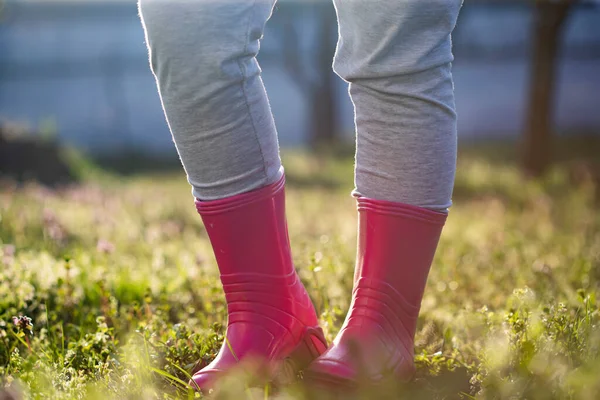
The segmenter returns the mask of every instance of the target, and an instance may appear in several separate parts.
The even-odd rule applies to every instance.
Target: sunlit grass
[[[0,374],[7,389],[38,399],[113,398],[190,398],[195,395],[186,384],[192,371],[213,357],[222,342],[226,308],[211,250],[182,173],[120,178],[95,174],[81,185],[53,192],[32,184],[20,189],[5,185],[0,193]],[[597,399],[600,393],[600,319],[597,300],[600,278],[600,213],[596,203],[594,182],[574,179],[568,167],[557,167],[544,181],[525,180],[512,162],[498,163],[467,155],[459,163],[455,201],[437,253],[422,308],[416,346],[418,377],[411,386],[371,389],[362,394],[367,398],[461,398]],[[349,304],[356,235],[356,208],[349,194],[352,187],[352,158],[320,158],[294,153],[284,157],[288,175],[288,217],[295,262],[320,313],[322,325],[330,340],[338,332]],[[248,389],[238,375],[221,398],[265,398],[262,389]],[[300,384],[276,395],[315,398],[315,393],[305,394]],[[33,332],[11,319],[22,315],[33,318]]]

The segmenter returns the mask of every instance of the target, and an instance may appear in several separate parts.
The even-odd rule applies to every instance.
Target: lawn
[[[12,396],[36,399],[169,399],[198,397],[185,384],[193,371],[211,359],[222,342],[226,308],[211,250],[182,172],[120,176],[90,168],[81,184],[54,191],[32,184],[19,188],[5,182],[0,191],[0,398]],[[455,201],[438,250],[423,303],[416,341],[418,375],[411,385],[363,390],[363,398],[486,399],[600,399],[600,292],[600,208],[594,181],[574,163],[561,163],[542,181],[525,180],[510,159],[484,158],[465,151],[459,162]],[[341,325],[349,303],[356,241],[356,211],[352,197],[352,157],[321,157],[289,152],[284,158],[288,176],[288,218],[295,263],[317,307],[327,338],[332,339]],[[286,389],[263,388],[249,389],[238,375],[219,398],[316,398],[319,394],[306,392],[301,382]]]

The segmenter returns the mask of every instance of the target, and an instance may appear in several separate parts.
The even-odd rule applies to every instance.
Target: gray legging
[[[445,210],[450,206],[456,163],[456,117],[451,70],[452,54],[451,36],[461,5],[461,0],[333,0],[337,10],[340,37],[334,63],[334,71],[349,84],[349,90],[355,109],[357,144],[354,194],[374,199],[406,203],[434,210]],[[151,68],[155,75],[168,123],[195,197],[201,200],[214,200],[253,190],[275,182],[283,173],[279,153],[277,134],[256,58],[265,26],[276,0],[140,0],[139,5],[150,55]]]

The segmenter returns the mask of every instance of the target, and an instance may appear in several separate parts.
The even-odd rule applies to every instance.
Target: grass
[[[54,191],[32,184],[19,188],[5,183],[0,193],[0,395],[38,399],[185,399],[199,397],[185,384],[193,370],[212,358],[222,342],[226,308],[209,242],[194,208],[183,173],[132,175],[123,177],[95,171],[79,185]],[[438,250],[423,303],[416,343],[417,379],[409,386],[372,389],[361,394],[364,398],[485,399],[597,399],[600,395],[600,319],[598,299],[600,284],[600,217],[594,180],[563,162],[542,181],[525,180],[511,161],[482,158],[467,152],[459,162],[455,202]],[[330,340],[338,332],[349,304],[356,239],[356,209],[349,192],[352,186],[351,157],[320,158],[295,152],[284,157],[288,175],[288,217],[295,262],[320,313],[322,325]],[[219,398],[266,398],[264,389],[248,389],[238,376]],[[278,392],[268,389],[276,398],[316,398],[299,384]]]

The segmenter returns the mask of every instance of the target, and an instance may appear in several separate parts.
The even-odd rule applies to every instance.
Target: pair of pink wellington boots
[[[428,274],[446,215],[414,206],[364,198],[358,198],[359,221],[357,258],[351,306],[342,328],[331,346],[327,345],[313,305],[295,270],[292,260],[285,213],[284,177],[274,184],[251,192],[216,201],[196,201],[197,209],[202,218],[210,239],[219,268],[228,307],[228,320],[226,338],[216,358],[207,366],[194,375],[192,385],[203,391],[218,387],[218,378],[246,359],[260,359],[266,374],[273,380],[285,370],[294,374],[303,370],[305,378],[343,387],[353,387],[360,380],[375,384],[389,378],[399,381],[409,381],[415,372],[413,343],[420,305]]]

